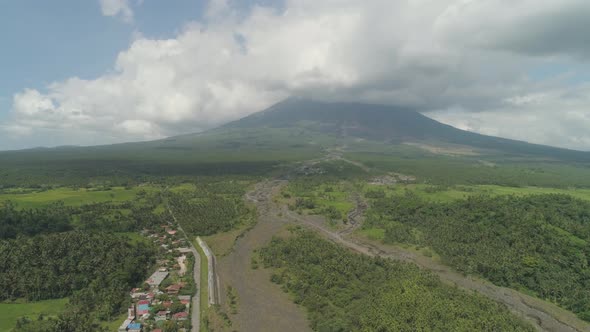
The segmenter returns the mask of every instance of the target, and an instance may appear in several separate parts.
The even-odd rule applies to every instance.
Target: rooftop
[[[159,286],[162,282],[168,275],[170,273],[163,271],[156,271],[150,276],[146,282],[151,286]]]

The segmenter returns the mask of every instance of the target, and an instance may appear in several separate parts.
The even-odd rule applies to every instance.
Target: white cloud
[[[129,0],[99,0],[101,8],[102,14],[106,16],[118,16],[124,21],[129,23],[133,21],[134,14],[129,3]]]
[[[65,137],[76,135],[82,142],[111,142],[153,138],[203,130],[254,112],[290,95],[300,95],[324,99],[352,100],[411,106],[421,110],[446,110],[433,113],[440,119],[482,132],[493,133],[545,143],[551,143],[547,135],[538,135],[559,122],[568,127],[584,118],[590,99],[569,95],[560,80],[535,82],[528,79],[527,70],[534,65],[550,65],[552,60],[525,50],[511,50],[505,34],[513,27],[521,27],[531,16],[540,17],[549,10],[558,9],[555,20],[579,8],[581,1],[524,0],[509,10],[503,0],[466,1],[462,0],[383,0],[365,1],[341,0],[286,0],[284,11],[256,6],[245,15],[237,15],[228,1],[214,0],[209,8],[207,23],[190,23],[174,39],[160,40],[148,39],[138,34],[128,49],[120,53],[111,71],[90,81],[74,78],[51,84],[44,92],[28,89],[14,96],[12,126],[59,131]],[[584,148],[586,130],[553,130],[555,136],[563,135],[558,144]],[[101,1],[112,6],[104,13],[133,17],[127,1]],[[524,126],[535,114],[552,121],[535,121],[536,132],[516,129],[517,125]],[[510,114],[513,118],[513,134],[503,123]],[[536,33],[523,33],[523,38],[536,39]],[[571,107],[569,113],[560,113],[569,102]],[[489,29],[497,25],[502,29],[497,33]],[[543,104],[543,111],[534,113],[539,104]],[[581,87],[577,94],[584,96],[586,89]],[[566,118],[578,116],[575,122]],[[463,109],[462,113],[450,109]]]
[[[584,150],[589,150],[590,146],[590,113],[588,109],[590,102],[590,84],[584,84],[577,87],[563,87],[545,91],[543,94],[536,94],[517,96],[506,99],[504,105],[496,109],[492,109],[479,112],[471,112],[465,109],[455,108],[432,112],[427,114],[431,117],[464,130],[474,131],[489,135],[498,136],[555,146]]]

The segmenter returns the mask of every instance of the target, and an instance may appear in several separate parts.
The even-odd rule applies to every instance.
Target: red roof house
[[[174,320],[187,320],[188,318],[188,313],[186,312],[181,312],[174,314],[173,317]]]

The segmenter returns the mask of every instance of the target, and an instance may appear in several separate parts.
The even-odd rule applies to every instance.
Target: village
[[[190,315],[191,297],[196,291],[194,281],[190,272],[194,263],[194,258],[191,252],[190,245],[183,237],[179,235],[177,230],[168,225],[162,225],[159,229],[153,230],[143,229],[142,234],[150,239],[159,247],[160,251],[156,265],[157,269],[145,282],[141,288],[132,288],[129,294],[131,301],[127,316],[118,329],[118,332],[154,332],[177,331],[190,331]]]

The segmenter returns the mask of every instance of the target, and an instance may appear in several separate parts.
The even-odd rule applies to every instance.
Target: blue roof
[[[133,323],[128,325],[128,329],[139,329],[141,328],[141,324],[139,323]]]

